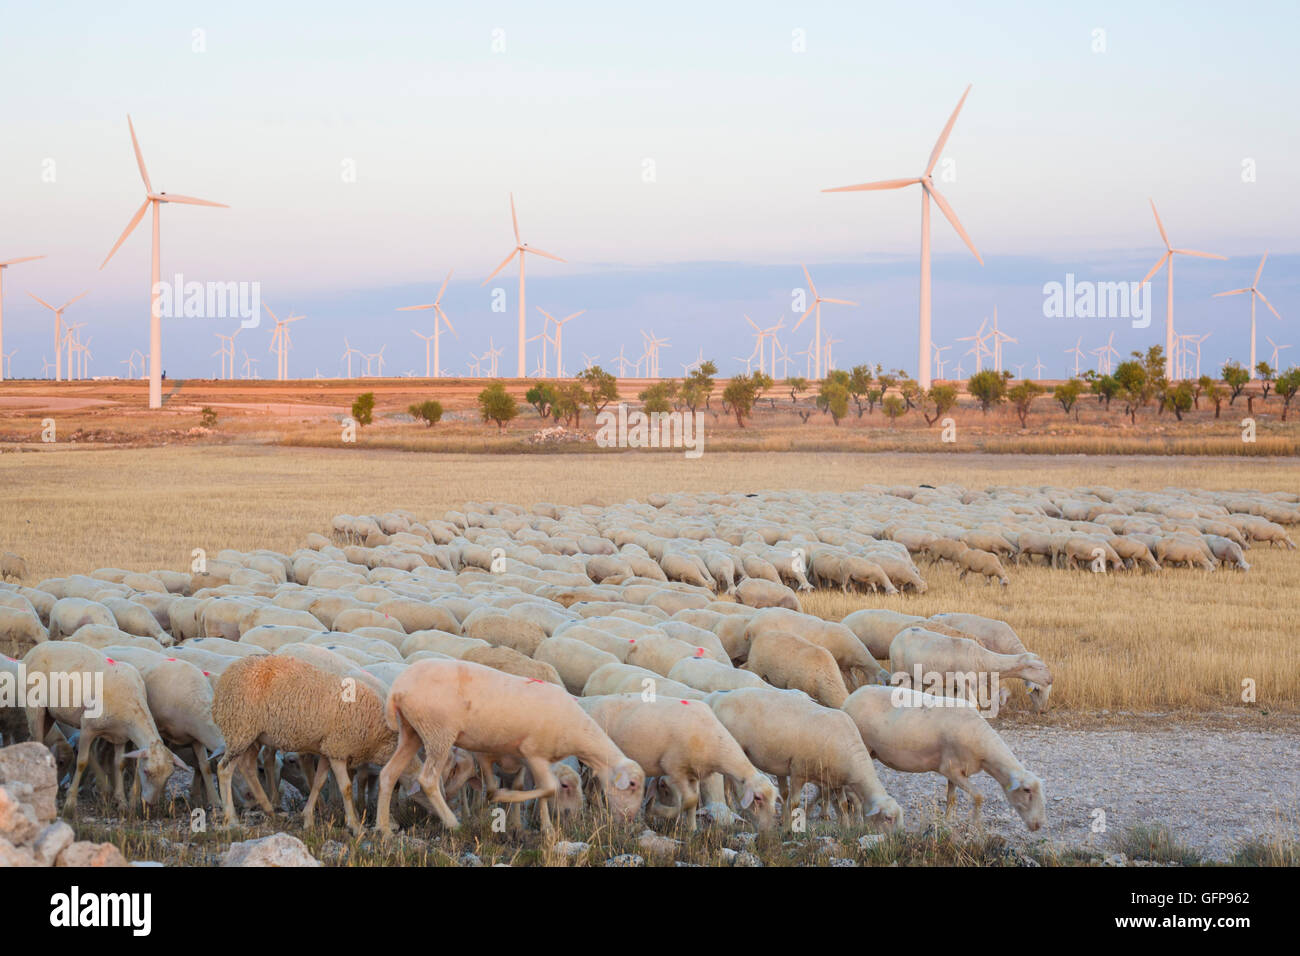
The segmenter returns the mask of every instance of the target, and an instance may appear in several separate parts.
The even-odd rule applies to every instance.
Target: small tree
[[[1222,369],[1222,379],[1230,390],[1229,405],[1231,406],[1249,382],[1250,378],[1249,372],[1235,360],[1225,364]]]
[[[1056,386],[1053,392],[1053,396],[1068,416],[1075,407],[1083,391],[1083,383],[1078,379],[1072,378],[1067,381]]]
[[[596,416],[611,402],[619,398],[616,377],[611,373],[604,371],[599,365],[593,365],[584,370],[576,376],[576,380],[584,384],[586,391],[586,403]]]
[[[904,374],[900,380],[899,387],[899,393],[909,410],[915,408],[924,399],[924,394],[920,388],[919,383]]]
[[[1191,383],[1184,381],[1179,383],[1174,387],[1166,392],[1164,399],[1167,405],[1173,410],[1178,421],[1182,421],[1183,414],[1192,409],[1194,397]]]
[[[1127,412],[1130,416],[1131,424],[1135,424],[1137,411],[1149,401],[1155,387],[1148,378],[1144,363],[1138,360],[1122,362],[1116,370],[1115,377],[1120,387],[1120,394],[1124,397]],[[1133,356],[1140,356],[1135,351]]]
[[[1003,375],[992,370],[983,370],[970,377],[967,384],[967,391],[980,402],[983,413],[986,414],[992,405],[999,404],[1005,400],[1007,391],[1006,380]]]
[[[580,425],[580,421],[583,409],[587,406],[590,400],[589,393],[580,380],[573,380],[559,385],[557,389],[557,396],[553,414],[558,419],[562,419],[565,424],[576,428]]]
[[[759,377],[768,378],[760,372],[756,372],[751,376],[739,375],[732,378],[724,390],[722,399],[735,416],[739,427],[744,427],[744,418],[750,417],[759,392]]]
[[[933,417],[922,408],[922,413],[927,425],[931,426],[954,407],[957,402],[957,387],[950,384],[938,384],[931,387],[925,397],[934,410]]]
[[[1205,388],[1205,394],[1208,400],[1214,404],[1216,420],[1220,417],[1222,405],[1226,397],[1226,390],[1212,380]]]
[[[540,418],[544,421],[552,414],[557,396],[555,389],[550,383],[540,382],[530,388],[525,394],[525,400],[534,407]]]
[[[1103,404],[1108,413],[1112,399],[1116,397],[1122,390],[1118,380],[1112,373],[1094,378],[1090,383],[1090,391],[1097,396],[1099,404]]]
[[[409,405],[408,412],[418,421],[423,421],[427,427],[431,427],[442,419],[443,409],[441,403],[435,400],[426,400],[426,401]]]
[[[707,410],[711,396],[715,386],[714,377],[717,373],[717,368],[714,362],[706,360],[692,371],[683,382],[680,391],[681,399],[693,413],[702,402]]]
[[[1026,380],[1021,382],[1010,389],[1007,394],[1008,399],[1014,404],[1022,428],[1026,427],[1027,417],[1034,399],[1045,393],[1045,389],[1036,382]]]
[[[872,373],[869,365],[862,364],[853,367],[848,377],[847,389],[856,404],[858,417],[863,417],[863,402],[872,387]]]
[[[217,412],[211,407],[206,406],[201,409],[200,422],[201,426],[205,428],[215,428],[218,420]]]
[[[831,416],[834,424],[838,426],[840,420],[848,414],[849,392],[847,388],[839,382],[829,382],[821,393],[825,400],[827,410]]]
[[[677,390],[677,384],[675,380],[661,380],[654,383],[638,394],[638,399],[643,402],[643,410],[647,413],[664,413],[672,411],[672,400]]]
[[[495,382],[479,393],[477,401],[484,422],[495,422],[498,426],[499,431],[504,431],[506,424],[518,415],[518,407],[514,398],[507,392],[503,383]]]
[[[359,425],[363,426],[371,424],[373,420],[373,412],[375,404],[375,396],[371,391],[358,396],[352,404],[351,411],[352,417]]]
[[[886,395],[882,402],[882,409],[889,418],[892,430],[898,417],[907,412],[907,406],[903,399],[898,395]]]
[[[794,377],[787,380],[787,384],[789,388],[792,402],[792,405],[797,404],[797,394],[808,390],[809,384],[806,378],[800,377]]]
[[[1300,388],[1300,367],[1292,367],[1290,370],[1277,376],[1275,383],[1276,394],[1283,399],[1284,403],[1281,417],[1281,421],[1286,421],[1289,406]]]
[[[1261,361],[1256,366],[1256,370],[1262,383],[1262,400],[1267,402],[1268,396],[1276,375],[1276,371],[1267,362]]]

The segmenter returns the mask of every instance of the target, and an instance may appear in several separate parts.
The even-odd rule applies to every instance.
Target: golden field
[[[20,453],[0,453],[0,548],[25,556],[32,579],[111,566],[135,569],[188,567],[192,548],[295,549],[309,531],[325,531],[331,515],[407,508],[421,515],[437,514],[470,500],[576,503],[637,497],[656,491],[757,491],[765,489],[850,490],[867,483],[1053,484],[1153,488],[1169,486],[1295,490],[1300,472],[1294,459],[887,454],[710,452],[693,461],[676,452],[638,451],[534,455],[414,454],[368,448],[363,444],[314,449],[252,444],[192,445],[123,449],[56,446]],[[1052,711],[1062,715],[1102,711],[1207,713],[1300,712],[1300,661],[1295,610],[1300,589],[1300,553],[1258,546],[1247,553],[1252,571],[1096,574],[1011,566],[1009,589],[957,580],[954,570],[920,565],[931,587],[925,595],[895,597],[817,592],[806,599],[806,610],[836,619],[859,607],[878,606],[926,615],[942,611],[968,611],[1007,620],[1056,672]],[[1240,700],[1243,679],[1255,681],[1257,702],[1247,705]]]

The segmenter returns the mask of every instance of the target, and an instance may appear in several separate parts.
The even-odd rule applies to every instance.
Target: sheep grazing
[[[983,770],[1000,783],[1008,801],[1031,831],[1037,831],[1047,822],[1042,781],[1020,763],[975,707],[960,699],[937,697],[909,689],[866,686],[849,695],[842,708],[856,726],[871,755],[889,768],[903,772],[935,772],[948,779],[946,817],[952,818],[958,787],[971,795],[973,802],[972,820],[978,820],[983,797],[971,784],[971,778]]]
[[[889,659],[889,646],[895,636],[907,626],[920,623],[926,619],[918,615],[910,615],[883,609],[865,609],[849,613],[841,622],[845,627],[849,628],[865,647],[874,659]]]
[[[777,777],[782,783],[781,792],[785,807],[784,824],[788,827],[793,819],[794,805],[807,782],[815,782],[825,790],[844,790],[865,817],[877,817],[887,830],[902,827],[902,810],[879,782],[871,758],[852,720],[841,711],[823,707],[801,692],[766,688],[745,688],[708,694],[705,700],[757,769]]]
[[[969,547],[957,554],[956,563],[961,569],[958,578],[963,580],[966,575],[972,573],[985,576],[990,581],[996,580],[1004,587],[1009,585],[1008,577],[996,554],[988,551],[978,550]]]
[[[752,640],[749,656],[742,669],[755,674],[775,688],[801,690],[820,703],[838,709],[849,693],[835,660],[829,651],[792,634],[765,631]]]
[[[852,630],[842,624],[823,620],[814,616],[783,609],[771,608],[758,611],[748,621],[746,629],[751,645],[748,653],[752,653],[752,642],[759,634],[778,633],[792,634],[827,650],[833,657],[842,674],[846,687],[855,687],[869,680],[886,681],[888,676],[878,664],[867,648]]]
[[[1030,693],[1031,705],[1037,713],[1046,710],[1052,682],[1051,672],[1038,656],[1028,652],[1016,654],[999,654],[989,650],[975,640],[936,633],[919,626],[911,626],[900,632],[891,643],[890,654],[893,681],[897,686],[910,687],[919,672],[922,682],[941,679],[945,686],[960,684],[973,703],[994,707],[1003,701],[978,701],[980,679],[996,674],[999,679],[1019,678],[1024,680]]]
[[[654,804],[657,815],[681,818],[688,832],[696,830],[696,808],[699,802],[700,782],[716,772],[723,775],[740,795],[739,805],[751,813],[759,829],[768,829],[775,824],[776,788],[749,760],[735,740],[704,702],[660,697],[650,703],[635,694],[581,698],[579,704],[629,757],[637,762],[648,775],[663,779],[674,798],[673,805]]]
[[[421,661],[411,665],[392,685],[385,711],[388,726],[398,732],[397,749],[380,774],[378,830],[391,833],[387,804],[399,774],[424,745],[425,763],[418,780],[443,824],[455,830],[460,823],[445,801],[440,777],[455,745],[480,754],[505,754],[521,758],[533,774],[534,790],[488,791],[488,799],[512,803],[537,798],[544,831],[551,828],[547,803],[554,799],[559,785],[549,765],[567,756],[575,756],[596,773],[615,819],[630,821],[640,812],[645,776],[640,767],[620,750],[562,687],[518,677],[465,661]]]
[[[127,803],[122,776],[123,762],[128,759],[137,759],[142,800],[151,805],[157,801],[174,769],[185,769],[185,764],[165,746],[148,705],[146,685],[138,670],[127,663],[118,663],[86,645],[51,640],[32,649],[23,660],[28,675],[43,674],[52,698],[59,695],[61,701],[49,700],[46,707],[27,706],[28,724],[33,740],[45,741],[55,722],[79,729],[76,767],[63,812],[76,816],[80,780],[91,759],[91,748],[96,739],[105,738],[114,748],[114,797],[121,807]],[[100,680],[102,674],[102,695],[92,686],[80,686]],[[138,748],[128,753],[124,748],[131,742]],[[75,683],[81,693],[70,693]]]
[[[0,580],[24,580],[29,574],[25,560],[15,553],[6,551],[0,554]]]
[[[349,766],[390,761],[397,744],[397,735],[385,724],[382,696],[361,680],[344,687],[344,678],[298,658],[278,655],[245,657],[230,665],[217,683],[211,715],[225,740],[226,750],[218,764],[219,785],[228,827],[237,823],[230,783],[237,765],[258,802],[267,813],[274,814],[274,807],[257,781],[256,753],[259,743],[283,751],[314,754],[327,760],[341,791],[348,828],[359,835],[362,828],[354,808]],[[315,802],[326,777],[323,760],[316,773],[304,812],[305,823],[311,827]],[[397,770],[403,773],[414,757],[412,752]]]
[[[778,607],[798,611],[802,609],[795,592],[783,585],[756,578],[748,578],[736,587],[735,595],[740,602],[748,606],[761,608]]]

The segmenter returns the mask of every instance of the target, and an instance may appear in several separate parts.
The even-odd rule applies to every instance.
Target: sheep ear
[[[1024,779],[1020,772],[1016,771],[1012,771],[1009,775],[1008,783],[1006,789],[1009,791],[1014,791],[1020,789],[1024,784]]]
[[[753,802],[755,795],[755,793],[752,787],[747,785],[740,801],[740,805],[742,809],[748,808]]]
[[[124,755],[124,759],[140,759],[146,755],[147,751],[143,749],[138,749],[127,753]]]
[[[177,755],[169,750],[168,752],[171,757],[173,762],[177,769],[189,769],[188,765]]]
[[[629,775],[626,770],[619,772],[614,781],[614,785],[616,789],[623,790],[627,789],[631,784],[631,780]]]

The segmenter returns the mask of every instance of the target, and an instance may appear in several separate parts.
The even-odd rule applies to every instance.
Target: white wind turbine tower
[[[93,337],[88,337],[85,343],[77,342],[75,346],[77,351],[79,371],[81,378],[86,379],[90,378],[89,371],[89,361],[93,358],[93,354],[89,348],[89,344]]]
[[[746,367],[746,374],[749,374],[756,359],[761,362],[761,358],[758,344],[755,349],[748,357],[733,357],[737,361],[745,362]],[[760,363],[760,370],[763,368]]]
[[[960,337],[954,340],[960,342],[971,341],[975,345],[965,354],[972,354],[975,359],[977,372],[982,370],[982,360],[984,355],[989,353],[984,343],[986,338],[987,319],[983,319],[976,334],[972,336]]]
[[[776,375],[777,350],[780,346],[776,333],[784,327],[784,315],[782,315],[778,323],[764,330],[764,334],[770,339],[771,344],[769,350],[769,355],[770,375],[775,381]]]
[[[244,352],[243,375],[244,379],[255,377],[256,361],[252,360],[246,349]]]
[[[626,377],[627,373],[627,369],[631,363],[625,356],[624,351],[624,346],[620,345],[620,349],[618,355],[611,360],[618,366],[618,378]]]
[[[1023,369],[1027,363],[1022,363],[1014,365],[1017,371],[1016,379],[1024,382]]]
[[[506,267],[517,254],[519,258],[519,292],[518,347],[517,377],[525,378],[526,313],[525,304],[525,263],[526,255],[531,253],[562,262],[567,261],[560,257],[530,246],[521,240],[512,192],[510,200],[513,230],[516,242],[515,248],[506,258],[484,281],[482,285],[486,284]]]
[[[808,347],[804,350],[796,353],[797,356],[802,356],[806,358],[805,373],[806,378],[812,378],[812,364],[815,347],[814,342],[810,341]]]
[[[18,258],[0,262],[0,354],[3,350],[3,280],[4,270],[10,266],[21,263],[46,258],[42,255],[40,256],[30,256]],[[4,369],[0,369],[0,381],[3,381],[5,376],[3,370]]]
[[[764,370],[766,353],[765,344],[767,336],[767,331],[761,328],[745,313],[744,319],[755,331],[756,347],[757,359],[760,370]]]
[[[1167,251],[1161,257],[1142,281],[1141,285],[1145,285],[1167,262],[1167,292],[1165,362],[1165,375],[1171,382],[1174,378],[1173,360],[1174,338],[1173,309],[1173,268],[1174,256],[1179,254],[1205,258],[1225,260],[1225,256],[1192,250],[1173,248],[1161,221],[1153,201],[1150,201],[1156,222]]]
[[[587,310],[581,310],[562,319],[556,319],[544,310],[538,308],[546,320],[554,324],[554,337],[553,342],[556,358],[556,376],[561,378],[565,377],[562,359],[562,329],[564,325],[583,314]],[[545,348],[543,345],[543,353]]]
[[[779,360],[782,364],[782,379],[788,379],[789,375],[789,367],[792,361],[793,361],[789,355],[787,347],[777,342],[776,346],[780,351],[780,355]],[[772,378],[776,379],[777,377],[774,373]]]
[[[15,349],[7,353],[0,353],[0,358],[3,358],[3,364],[8,370],[6,374],[12,379],[12,357],[19,351]],[[4,371],[4,369],[0,369],[0,373]]]
[[[641,331],[645,342],[645,351],[643,358],[646,362],[646,378],[660,378],[659,351],[660,347],[669,347],[667,338],[660,339],[652,332]]]
[[[1279,360],[1279,352],[1284,349],[1291,348],[1292,344],[1286,344],[1280,345],[1276,343],[1270,338],[1265,336],[1267,342],[1272,347],[1271,360],[1271,364],[1275,372],[1280,371]]]
[[[993,321],[990,333],[993,340],[992,356],[994,360],[994,372],[1002,373],[1002,357],[1001,348],[1004,343],[1018,344],[1018,340],[1001,331],[998,327],[997,309],[995,305],[993,312]]]
[[[370,374],[370,364],[372,360],[376,362],[378,366],[377,376],[383,378],[384,352],[387,344],[383,344],[377,353],[373,353],[366,356],[367,360],[367,374]]]
[[[135,364],[134,355],[127,357],[127,359],[121,360],[119,364],[128,365],[128,372],[126,378],[129,380],[134,378]]]
[[[526,344],[539,340],[543,340],[540,356],[532,374],[536,377],[548,377],[549,370],[546,347],[548,343],[553,345],[554,341],[548,333],[548,326],[544,323],[543,330],[537,334],[525,340]]]
[[[828,373],[835,368],[833,356],[833,346],[836,344],[843,344],[843,340],[840,340],[827,336],[825,343],[826,365]]]
[[[1175,374],[1178,379],[1184,379],[1188,377],[1187,371],[1190,355],[1190,348],[1196,337],[1192,334],[1176,334],[1175,339],[1176,356],[1175,361]]]
[[[471,353],[470,359],[467,365],[469,372],[472,377],[481,377],[481,359]]]
[[[599,355],[589,355],[586,353],[582,353],[584,364],[584,371],[590,369],[595,363],[599,359]]]
[[[211,354],[221,356],[221,379],[233,379],[235,375],[235,365],[236,357],[233,343],[235,338],[241,330],[242,326],[229,335],[224,335],[220,333],[214,333],[221,343],[219,352]],[[227,375],[227,366],[229,370]]]
[[[944,377],[944,365],[949,363],[944,362],[944,353],[953,347],[949,345],[931,345],[932,349],[935,350],[935,365],[936,373],[935,377],[940,379]]]
[[[364,353],[352,346],[345,336],[345,352],[340,358],[347,361],[347,376],[349,379],[353,377],[352,372],[352,355],[364,356]]]
[[[430,346],[436,336],[437,332],[426,335],[416,330],[412,329],[412,333],[426,342],[426,369],[425,378],[431,377],[431,363]],[[436,366],[432,366],[433,370],[436,371]]]
[[[1255,298],[1259,298],[1280,321],[1280,316],[1277,311],[1257,287],[1268,254],[1267,250],[1260,262],[1251,287],[1232,290],[1215,294],[1213,297],[1219,297],[1242,294],[1249,292],[1251,296],[1251,322],[1250,365],[1249,372],[1252,379],[1257,378],[1256,365],[1256,329]]]
[[[54,363],[52,363],[47,359],[42,356],[43,363],[42,368],[42,378],[48,378],[49,371],[54,367]]]
[[[441,326],[444,322],[447,328],[458,338],[457,334],[439,303],[453,273],[450,269],[433,303],[399,308],[398,311],[421,311],[432,310],[434,314],[434,330],[430,338],[417,332],[413,333],[426,340],[426,378],[430,377],[430,368],[428,343],[431,337],[433,342],[433,364],[432,369],[434,377],[440,377],[440,342]]]
[[[959,358],[955,367],[955,375],[958,380],[964,377],[964,369]]]
[[[151,308],[150,330],[149,405],[151,409],[162,408],[161,384],[160,264],[160,206],[165,203],[176,203],[228,208],[225,204],[164,192],[154,193],[149,178],[129,115],[128,124],[139,169],[146,191],[146,198],[100,267],[101,271],[142,219],[146,211],[152,206]]]
[[[1036,354],[1036,362],[1034,366],[1035,374],[1036,379],[1041,380],[1045,367],[1041,361],[1041,357]]]
[[[64,339],[67,351],[66,362],[68,373],[68,379],[71,380],[75,377],[80,378],[79,371],[74,375],[74,354],[78,347],[78,338],[75,331],[83,327],[86,323],[79,323],[66,326]]]
[[[498,377],[498,362],[499,358],[503,353],[503,349],[495,346],[492,338],[490,336],[490,347],[485,357],[489,360],[490,364],[488,373],[490,377]]]
[[[288,379],[287,360],[287,355],[292,343],[288,327],[290,323],[300,320],[305,317],[291,314],[283,320],[278,319],[273,311],[263,302],[263,306],[275,322],[271,343],[268,351],[277,353],[277,380],[284,381]]]
[[[820,306],[823,302],[828,303],[850,305],[858,304],[848,300],[821,297],[817,291],[806,265],[802,265],[803,270],[813,297],[813,303],[793,327],[791,331],[796,331],[809,314],[815,313],[814,341],[820,344],[822,337],[820,315]],[[820,345],[818,344],[814,358],[816,369],[816,377],[821,378],[824,374],[821,360]]]
[[[1073,376],[1076,377],[1080,374],[1080,367],[1079,362],[1085,354],[1081,347],[1082,338],[1080,337],[1075,347],[1064,350],[1067,355],[1073,354],[1075,358],[1075,362]]]
[[[54,335],[55,351],[55,381],[62,380],[62,352],[65,334],[62,315],[69,306],[88,294],[88,290],[68,301],[61,306],[56,308],[28,291],[29,296],[53,312],[55,319]],[[71,377],[71,367],[69,367],[69,377]]]
[[[1113,370],[1113,360],[1118,358],[1120,353],[1113,345],[1115,333],[1112,330],[1106,343],[1090,353],[1098,357],[1098,370],[1103,374],[1110,374]]]
[[[968,85],[933,149],[924,172],[920,177],[880,181],[825,190],[824,192],[868,191],[895,189],[917,184],[922,186],[920,287],[918,371],[918,384],[925,391],[930,387],[931,329],[930,198],[934,199],[940,210],[982,265],[982,258],[947,202],[934,185],[932,174],[971,87]]]

